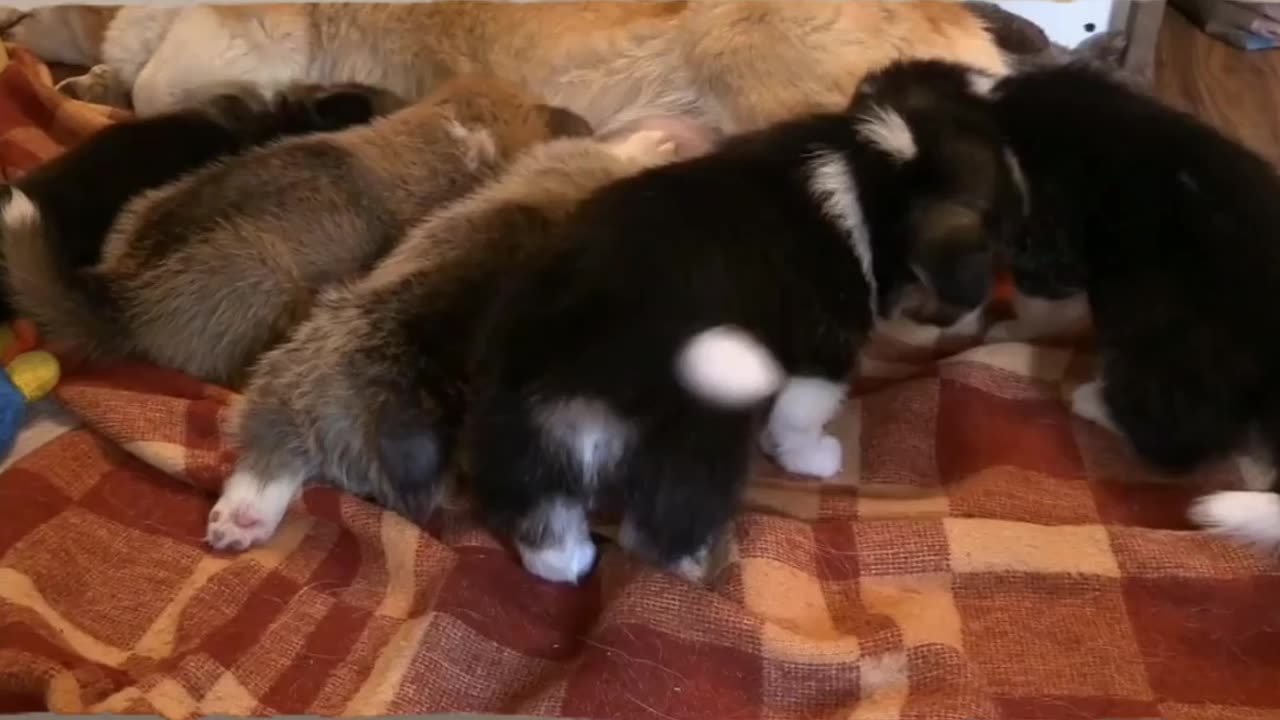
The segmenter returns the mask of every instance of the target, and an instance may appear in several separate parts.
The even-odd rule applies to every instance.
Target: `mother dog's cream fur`
[[[355,81],[383,87],[409,98],[421,97],[448,76],[481,69],[520,83],[605,130],[641,115],[687,113],[731,131],[749,129],[808,110],[840,108],[865,72],[901,56],[955,59],[1000,74],[1007,63],[980,18],[953,2],[786,2],[698,0],[691,2],[645,2],[437,2],[417,4],[301,4],[202,6],[177,8],[123,7],[105,28],[99,57],[65,47],[83,48],[102,10],[71,7],[39,9],[10,34],[48,58],[108,65],[140,114],[151,114],[186,103],[209,87],[246,79],[270,91],[300,80],[321,83]]]

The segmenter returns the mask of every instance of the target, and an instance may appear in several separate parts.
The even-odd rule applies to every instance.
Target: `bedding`
[[[214,713],[360,715],[465,711],[595,718],[992,718],[1136,718],[1264,720],[1280,711],[1280,569],[1220,539],[1193,532],[1182,517],[1197,488],[1240,485],[1249,467],[1228,460],[1183,483],[1162,480],[1138,465],[1118,438],[1069,414],[1063,398],[1092,372],[1086,345],[979,344],[920,328],[890,325],[866,353],[852,397],[834,426],[847,447],[843,475],[823,484],[786,477],[762,458],[711,587],[698,588],[627,558],[602,535],[602,563],[582,586],[550,585],[525,574],[514,554],[473,523],[461,502],[452,502],[425,530],[329,487],[306,490],[270,544],[239,556],[211,552],[203,542],[205,518],[234,457],[225,432],[235,394],[159,368],[127,363],[70,368],[55,396],[78,419],[0,473],[0,711],[123,712],[186,718]],[[13,60],[0,76],[0,165],[10,178],[121,116],[55,95],[46,69],[20,49],[10,48]]]

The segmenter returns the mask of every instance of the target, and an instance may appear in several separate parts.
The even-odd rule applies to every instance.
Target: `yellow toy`
[[[8,454],[11,449],[25,417],[27,405],[46,395],[56,386],[60,376],[60,367],[57,358],[49,352],[35,349],[37,345],[35,327],[27,321],[17,320],[9,327],[0,327],[0,359],[5,367],[5,372],[0,374],[0,458]]]

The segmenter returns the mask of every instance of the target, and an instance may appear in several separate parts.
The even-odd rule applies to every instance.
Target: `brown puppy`
[[[426,100],[362,127],[288,140],[232,158],[133,200],[122,210],[106,240],[99,266],[76,274],[59,273],[42,237],[39,214],[6,210],[8,259],[14,277],[32,280],[16,290],[23,313],[36,320],[51,341],[66,343],[91,355],[139,357],[217,383],[236,384],[247,367],[307,314],[316,291],[369,269],[418,219],[497,173],[515,154],[534,144],[559,135],[586,135],[590,128],[577,116],[539,103],[533,96],[502,82],[472,78],[453,81]]]
[[[363,82],[412,98],[420,97],[451,76],[478,68],[523,85],[606,130],[641,115],[692,114],[730,132],[755,128],[809,111],[838,111],[865,73],[899,58],[935,58],[964,62],[994,74],[1006,71],[1006,61],[987,20],[956,2],[777,0],[666,2],[641,0],[628,2],[475,2],[262,4],[175,7],[131,6],[119,10],[104,31],[100,53],[81,55],[84,64],[104,63],[117,86],[112,88],[104,72],[69,81],[66,88],[87,99],[109,100],[123,94],[141,115],[190,102],[207,87],[231,79],[254,82],[269,91],[289,82]],[[42,48],[79,47],[87,22],[74,20],[85,10],[43,7],[13,30],[13,40]]]
[[[698,131],[671,132],[677,124],[668,120],[637,123],[631,135],[605,140],[560,140],[530,150],[496,181],[418,225],[398,247],[366,277],[350,285],[326,291],[311,318],[297,328],[288,341],[264,356],[253,370],[239,417],[238,438],[240,461],[210,516],[207,540],[217,548],[242,549],[271,537],[292,497],[306,479],[318,476],[413,518],[424,520],[442,486],[440,476],[452,457],[466,406],[468,361],[473,335],[492,301],[518,271],[555,252],[555,230],[580,201],[605,184],[688,153],[709,149],[712,140]]]

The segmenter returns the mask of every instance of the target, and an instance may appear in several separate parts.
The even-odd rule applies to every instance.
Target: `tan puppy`
[[[214,382],[236,385],[247,366],[306,315],[317,290],[371,268],[416,220],[496,174],[518,151],[558,135],[589,135],[590,128],[576,115],[548,106],[510,84],[482,79],[457,79],[426,100],[362,127],[288,140],[232,158],[135,199],[122,210],[106,240],[99,266],[79,273],[59,272],[42,235],[39,214],[6,208],[6,250],[20,311],[36,320],[49,339],[98,355],[139,357]]]
[[[721,1],[705,0],[690,2],[461,2],[195,6],[162,8],[134,6],[121,9],[104,32],[101,55],[82,54],[84,63],[104,62],[119,87],[113,89],[102,72],[68,82],[69,92],[108,100],[126,90],[141,115],[190,101],[208,86],[232,80],[254,82],[269,90],[293,82],[363,82],[412,98],[423,96],[448,76],[480,69],[522,84],[605,130],[641,115],[691,114],[731,132],[760,126],[807,111],[840,109],[864,74],[897,58],[914,57],[961,61],[999,75],[1007,64],[984,20],[959,2]],[[90,10],[52,8],[41,10],[13,30],[12,38],[63,58],[73,53],[46,49],[59,38],[81,36],[92,23],[75,19]]]
[[[607,140],[560,140],[531,149],[497,180],[424,221],[369,275],[349,286],[326,291],[312,317],[255,366],[239,417],[238,438],[240,461],[210,516],[208,541],[217,548],[243,549],[272,535],[290,500],[306,478],[318,476],[415,519],[424,520],[440,490],[440,474],[453,457],[467,402],[467,367],[476,333],[493,300],[523,270],[557,252],[559,227],[567,214],[596,189],[646,168],[709,148],[711,141],[698,131],[679,130],[672,121],[640,122],[632,134]]]

